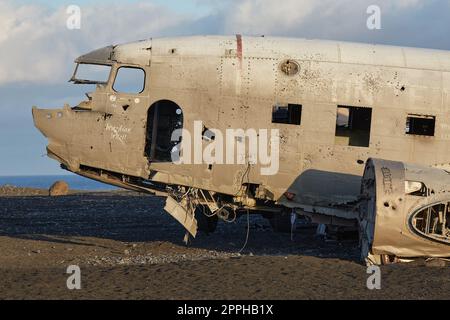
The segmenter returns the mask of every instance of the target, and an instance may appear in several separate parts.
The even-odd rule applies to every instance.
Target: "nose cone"
[[[45,110],[39,109],[37,107],[33,107],[32,112],[33,119],[35,127],[46,137],[48,138],[48,136],[45,129],[46,128],[45,121],[46,117],[48,117],[46,114]]]
[[[49,139],[49,142],[60,141],[64,136],[64,132],[67,132],[67,123],[64,118],[65,110],[63,109],[53,110],[55,109],[38,109],[37,107],[33,107],[32,112],[35,127],[47,138]]]
[[[47,153],[49,157],[56,160],[62,164],[67,165],[68,155],[66,145],[68,139],[70,139],[70,119],[66,119],[67,110],[63,109],[53,110],[55,109],[39,109],[33,106],[32,112],[34,124],[37,129],[48,139]]]

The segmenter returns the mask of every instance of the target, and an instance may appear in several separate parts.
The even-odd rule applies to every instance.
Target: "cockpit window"
[[[137,94],[143,92],[145,85],[145,71],[139,68],[129,67],[120,67],[117,72],[117,73],[113,87],[115,91],[120,93]]]
[[[78,64],[76,68],[73,76],[71,81],[77,84],[107,84],[111,71],[111,66],[107,65],[89,64]]]

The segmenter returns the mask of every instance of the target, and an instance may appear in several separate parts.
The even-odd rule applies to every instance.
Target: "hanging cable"
[[[247,211],[247,233],[245,242],[243,246],[238,253],[241,254],[245,249],[248,243],[250,232],[250,214],[248,208]]]

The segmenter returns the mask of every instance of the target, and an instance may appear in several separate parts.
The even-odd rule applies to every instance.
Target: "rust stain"
[[[242,35],[238,34],[237,36],[236,34],[237,44],[237,57],[240,63],[241,68],[242,67],[243,51]]]

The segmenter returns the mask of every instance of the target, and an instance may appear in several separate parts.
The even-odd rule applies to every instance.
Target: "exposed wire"
[[[248,243],[250,232],[250,213],[248,209],[247,210],[247,233],[245,242],[243,246],[238,253],[241,254],[245,249]]]
[[[208,214],[206,211],[207,206],[201,204],[199,198],[202,197],[205,202],[209,202],[202,190],[199,190],[191,187],[185,192],[181,194],[175,190],[171,190],[169,193],[172,197],[178,199],[181,203],[181,201],[186,200],[186,207],[189,212],[195,217],[195,210],[200,206],[202,207],[203,215],[209,218],[216,216],[224,210],[226,210],[226,204],[221,206],[220,208],[211,214]],[[249,162],[246,168],[242,175],[241,180],[241,185],[239,190],[234,197],[240,196],[244,196],[248,197],[249,190],[248,186],[250,179],[250,175],[251,165]],[[241,254],[247,247],[250,235],[250,211],[251,210],[247,209],[247,229],[246,238],[245,242],[243,246],[239,251]],[[237,219],[238,215],[236,211],[236,207],[232,207],[233,213],[233,219],[221,219],[227,223],[234,223]],[[247,180],[247,186],[245,186],[244,180]],[[214,203],[218,208],[218,205],[213,198]],[[186,242],[186,236],[185,239]]]
[[[247,180],[246,197],[248,197],[249,188],[248,187],[250,180],[250,175],[251,165],[252,164],[248,163],[246,170],[243,175],[241,181],[241,189],[239,190],[242,190],[244,183],[245,176],[247,176]],[[245,249],[248,243],[250,232],[250,212],[248,208],[247,209],[247,230],[246,239],[244,244],[239,253],[242,253]]]
[[[233,208],[233,213],[234,215],[232,220],[226,219],[222,220],[225,221],[226,223],[230,223],[230,224],[235,222],[237,219],[237,215],[236,210],[237,209]]]

